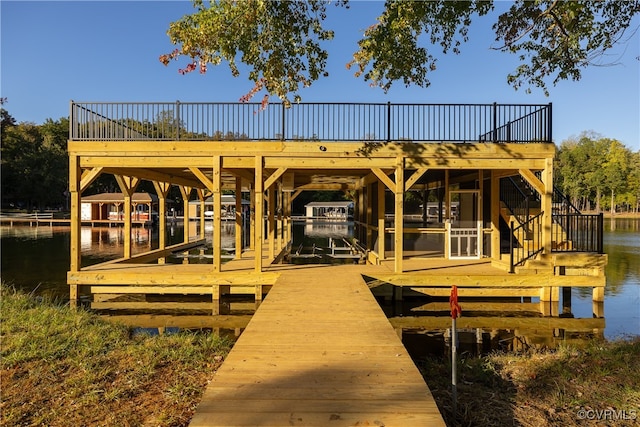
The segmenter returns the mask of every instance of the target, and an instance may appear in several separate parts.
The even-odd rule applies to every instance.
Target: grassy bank
[[[35,298],[2,285],[0,314],[1,360],[0,382],[2,387],[0,408],[2,425],[43,425],[58,426],[81,425],[106,425],[113,426],[136,425],[173,426],[187,425],[210,377],[231,347],[231,342],[211,334],[196,334],[184,333],[156,336],[141,334],[132,335],[131,329],[109,323],[83,310],[75,311],[55,303]]]
[[[13,426],[22,425],[187,426],[208,381],[231,347],[231,342],[212,335],[183,333],[160,336],[132,335],[131,329],[109,323],[83,310],[75,310],[18,292],[2,285],[0,289],[0,358],[0,425]],[[461,355],[458,379],[458,418],[454,419],[451,412],[450,361],[430,357],[418,363],[449,426],[634,426],[640,424],[640,338],[626,341],[606,342],[592,341],[581,347],[562,347],[553,351],[535,351],[519,354],[497,353],[480,358]]]
[[[496,353],[485,357],[462,357],[458,372],[458,416],[454,419],[452,413],[450,361],[439,359],[424,359],[419,365],[449,426],[529,426],[533,427],[560,426],[640,426],[640,337],[624,341],[607,342],[591,341],[580,347],[562,347],[552,351],[533,351],[521,354]]]

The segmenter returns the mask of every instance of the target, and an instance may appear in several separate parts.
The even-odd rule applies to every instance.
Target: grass
[[[58,426],[81,425],[122,426],[187,426],[207,384],[230,349],[231,341],[206,333],[184,333],[156,336],[133,334],[129,328],[109,323],[83,309],[74,310],[58,303],[19,292],[5,285],[0,285],[0,414],[0,425],[13,426],[39,425]],[[448,426],[634,426],[640,422],[640,336],[632,339],[611,342],[591,341],[582,347],[566,346],[553,350],[533,350],[521,353],[494,353],[480,358],[460,354],[458,373],[458,416],[454,418],[452,413],[449,359],[425,358],[418,363]],[[609,411],[609,419],[581,420],[579,411],[589,411],[593,419],[597,414],[593,411]],[[614,419],[611,414],[620,410],[633,419]]]
[[[181,333],[156,336],[133,334],[129,328],[104,321],[97,316],[81,309],[75,310],[63,305],[16,291],[5,285],[1,285],[0,330],[0,379],[2,386],[0,405],[2,425],[103,425],[112,426],[135,425],[174,426],[188,425],[208,381],[230,349],[232,342],[208,333]]]
[[[525,353],[496,353],[481,357],[463,357],[458,368],[458,416],[454,419],[452,412],[450,374],[450,362],[439,359],[426,359],[419,363],[448,426],[529,426],[533,427],[558,426],[638,426],[640,422],[640,336],[631,339],[608,342],[595,340],[587,342],[584,346],[564,346],[554,350],[532,350]],[[607,415],[597,415],[597,411],[607,411]]]

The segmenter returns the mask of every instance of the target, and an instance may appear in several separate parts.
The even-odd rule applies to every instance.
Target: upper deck
[[[72,102],[70,109],[70,139],[76,141],[130,141],[134,140],[199,141],[239,140],[248,141],[351,141],[380,143],[397,141],[424,143],[552,143],[552,104],[438,104],[372,103],[298,103],[286,108],[284,104],[237,103],[167,102]]]

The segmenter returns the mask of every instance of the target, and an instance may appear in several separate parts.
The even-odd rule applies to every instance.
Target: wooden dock
[[[191,426],[267,426],[300,425],[443,426],[444,422],[427,385],[359,273],[358,266],[338,266],[319,265],[283,271],[208,387],[192,421]]]

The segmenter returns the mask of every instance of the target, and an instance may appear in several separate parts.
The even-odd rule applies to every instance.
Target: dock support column
[[[250,184],[250,200],[249,231],[250,235],[249,244],[249,249],[254,251],[255,247],[255,243],[256,239],[255,234],[255,229],[256,207],[256,202],[255,181],[254,184]]]
[[[159,199],[159,240],[158,249],[162,250],[166,248],[166,202],[168,194],[170,188],[170,184],[165,182],[161,182],[153,181],[153,184]],[[165,264],[165,257],[158,258],[158,264]]]
[[[542,220],[542,233],[543,253],[550,254],[552,247],[552,202],[554,189],[553,186],[553,159],[545,159],[545,167],[542,173],[542,181],[544,185],[544,195],[542,195],[541,206],[541,210],[543,211]]]
[[[396,182],[395,197],[395,223],[394,246],[395,253],[394,270],[395,273],[402,273],[403,269],[403,206],[404,184],[404,161],[403,157],[398,157],[396,160],[396,165],[395,178]]]
[[[263,206],[264,202],[263,185],[263,156],[255,156],[255,221],[254,242],[255,266],[255,270],[258,274],[262,272],[262,245],[263,235],[264,217]]]
[[[273,183],[268,189],[268,198],[267,202],[268,206],[268,237],[269,259],[275,259],[275,240],[276,236],[275,231],[275,189]]]
[[[80,187],[81,173],[78,156],[69,155],[69,181],[70,203],[70,269],[71,273],[80,271],[81,267],[81,191]],[[78,298],[78,285],[71,284],[69,289],[70,293],[70,303],[72,307],[76,307]]]
[[[114,176],[124,196],[124,219],[123,217],[124,225],[124,258],[128,259],[131,258],[131,251],[132,243],[131,239],[132,223],[132,206],[131,199],[139,182],[138,178],[116,175]]]
[[[216,273],[221,271],[221,257],[222,235],[221,230],[222,226],[221,209],[222,211],[221,188],[221,156],[215,155],[213,157],[212,184],[213,209],[214,213],[213,240],[212,244],[213,248],[213,269]],[[204,223],[203,225],[203,232],[204,230]]]
[[[276,204],[277,204],[276,230],[276,249],[279,254],[284,246],[283,242],[284,240],[284,236],[282,228],[283,226],[283,190],[281,184],[278,188]]]
[[[206,207],[205,200],[206,198],[203,190],[199,189],[198,191],[198,195],[200,200],[200,229],[199,238],[204,240],[205,236],[205,211]]]
[[[183,242],[188,244],[189,240],[189,199],[192,187],[180,186],[180,190],[183,200],[183,228],[184,226],[183,233]]]
[[[385,243],[385,185],[379,180],[377,184],[378,200],[377,214],[378,226],[378,257],[380,261],[385,260],[385,250],[386,252]]]
[[[372,228],[371,228],[373,220],[373,209],[372,204],[373,200],[372,193],[373,187],[371,183],[365,187],[366,189],[366,235],[366,249],[371,250],[373,245],[372,242]]]
[[[284,192],[283,196],[284,200],[283,202],[284,214],[283,224],[284,238],[283,246],[285,246],[293,243],[292,240],[292,223],[291,219],[292,207],[293,200],[301,193],[299,192],[294,193],[288,192]]]
[[[243,235],[243,223],[242,200],[242,178],[236,176],[235,181],[235,248],[235,259],[241,259],[242,255]]]
[[[494,260],[500,260],[500,208],[501,210],[500,201],[500,181],[495,170],[491,170],[491,174],[490,195],[491,199],[490,203],[491,207],[491,258]]]

